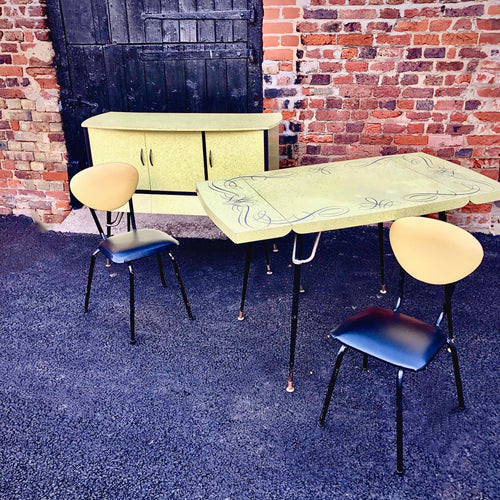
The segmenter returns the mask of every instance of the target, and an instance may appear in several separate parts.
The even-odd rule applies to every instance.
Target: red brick
[[[368,63],[364,61],[349,61],[345,63],[345,68],[347,72],[366,72],[368,69]]]
[[[427,32],[429,24],[429,19],[424,19],[418,22],[412,21],[399,21],[394,28],[394,31],[401,32]]]
[[[405,129],[405,125],[394,123],[387,123],[383,125],[383,129],[384,133],[391,134],[395,134],[402,133]]]
[[[500,135],[490,135],[486,136],[482,135],[469,135],[467,138],[467,143],[471,145],[500,145]]]
[[[497,4],[493,5],[489,5],[488,8],[488,15],[492,16],[499,15],[500,15],[500,4]]]
[[[300,9],[297,7],[283,7],[281,10],[281,17],[285,19],[289,19],[293,21],[294,21],[299,18],[300,13]]]
[[[407,126],[407,132],[410,134],[423,134],[424,132],[424,127],[425,127],[423,123],[409,123]]]
[[[500,45],[500,33],[481,33],[479,37],[479,41],[480,45]]]
[[[496,122],[496,123],[500,122],[500,112],[490,111],[488,112],[477,112],[473,115],[481,121],[486,122]]]
[[[365,132],[369,133],[380,134],[382,130],[382,125],[379,123],[367,123],[365,127]]]
[[[336,45],[336,39],[337,35],[314,34],[315,35],[302,35],[302,43],[305,45]]]
[[[43,172],[43,179],[49,181],[63,181],[68,180],[68,175],[66,171],[64,172]]]
[[[395,144],[406,145],[424,145],[428,144],[428,137],[426,136],[411,136],[401,135],[399,136],[395,136],[394,140]]]
[[[431,18],[434,17],[438,17],[441,15],[441,11],[439,7],[426,7],[422,8],[408,9],[404,11],[404,15],[406,18],[421,17],[427,17]]]
[[[410,45],[411,41],[411,35],[407,34],[401,35],[377,34],[376,37],[376,41],[377,45],[383,45],[385,44],[393,46],[396,45],[406,46]]]
[[[333,141],[333,137],[330,133],[325,135],[304,135],[298,139],[302,142],[310,143],[308,142],[317,143],[324,143],[331,142]]]
[[[377,11],[374,9],[353,9],[351,10],[341,10],[339,13],[339,19],[372,19],[377,17]]]
[[[268,23],[264,23],[263,30],[263,34],[273,34],[294,33],[294,24],[291,22],[270,22]]]
[[[411,100],[397,100],[397,106],[399,109],[403,109],[408,110],[414,109],[415,105],[415,101]]]
[[[296,35],[282,35],[281,38],[281,45],[284,46],[294,46],[294,47],[298,46],[299,42],[299,37]]]
[[[293,49],[289,48],[281,49],[273,48],[275,49],[264,49],[264,58],[270,60],[282,61],[283,60],[293,60]]]
[[[358,53],[358,49],[356,48],[348,48],[342,50],[342,54],[341,55],[342,59],[353,59],[357,57]]]
[[[360,139],[360,143],[363,144],[369,144],[388,145],[392,143],[393,141],[393,137],[376,134],[376,135],[361,134]]]
[[[371,116],[381,119],[396,118],[402,115],[403,114],[399,111],[375,110],[372,114],[371,112]]]
[[[342,34],[338,36],[337,41],[338,45],[347,45],[347,46],[351,45],[355,46],[372,45],[373,41],[373,35],[367,34]]]
[[[318,30],[318,23],[314,22],[306,21],[308,22],[303,22],[297,23],[297,31],[299,32],[306,33],[310,33],[317,32]]]
[[[414,45],[432,45],[439,46],[440,44],[440,40],[439,35],[425,35],[415,34],[414,37]]]
[[[430,22],[429,31],[434,32],[443,32],[447,30],[451,25],[452,21],[448,19],[441,19],[437,20],[433,20]]]
[[[442,38],[442,43],[445,45],[477,45],[479,38],[479,33],[469,32],[471,33],[443,33]]]

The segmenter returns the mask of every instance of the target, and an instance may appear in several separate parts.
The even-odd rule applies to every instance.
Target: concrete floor
[[[136,213],[136,221],[138,228],[154,228],[159,229],[179,238],[197,238],[220,239],[228,239],[215,225],[208,216],[165,215],[161,214],[146,214]],[[81,233],[87,233],[96,234],[97,230],[88,208],[82,208],[73,210],[63,222],[58,224],[44,224],[44,229],[58,232]],[[122,219],[116,227],[120,230],[126,230],[126,216],[124,215]],[[105,224],[105,213],[99,213],[99,217],[102,223]]]

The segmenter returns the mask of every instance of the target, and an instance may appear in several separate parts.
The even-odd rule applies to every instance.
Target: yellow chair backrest
[[[139,178],[138,173],[135,167],[126,163],[105,163],[82,170],[73,177],[70,183],[70,188],[75,197],[85,205],[96,210],[107,211],[112,211],[122,206],[128,202],[134,193],[137,187]]]
[[[390,241],[395,257],[408,274],[421,281],[431,284],[442,285],[456,282],[472,273],[480,264],[484,255],[482,246],[474,236],[463,229],[439,220],[422,217],[407,217],[395,221],[392,225],[390,231]]]

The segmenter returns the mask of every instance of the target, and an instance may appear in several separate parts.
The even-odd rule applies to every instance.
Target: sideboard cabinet
[[[157,113],[109,112],[88,118],[81,124],[87,131],[88,141],[92,165],[107,162],[125,162],[134,165],[139,173],[139,184],[134,198],[134,208],[137,212],[200,215],[206,214],[196,196],[196,182],[241,175],[279,168],[279,125],[282,118],[280,113],[238,114],[194,113]]]

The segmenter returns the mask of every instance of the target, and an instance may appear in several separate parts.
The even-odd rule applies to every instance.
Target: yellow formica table
[[[478,204],[500,200],[500,183],[478,173],[424,153],[405,154],[345,161],[271,171],[197,183],[198,196],[206,212],[217,226],[235,243],[245,243],[281,237],[293,231],[295,236],[292,260],[294,268],[288,391],[293,391],[293,377],[298,313],[301,265],[312,260],[322,231],[384,222],[407,216],[416,216],[460,208],[471,202]],[[303,234],[318,233],[312,254],[304,260],[300,254]],[[248,269],[246,270],[243,294],[245,294]]]

